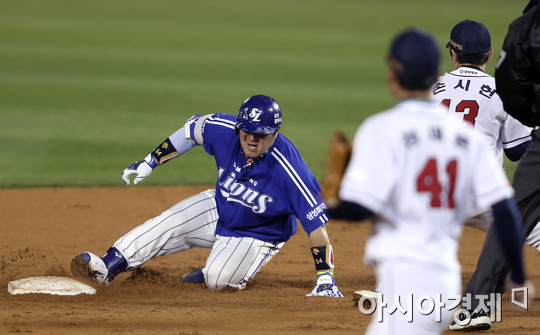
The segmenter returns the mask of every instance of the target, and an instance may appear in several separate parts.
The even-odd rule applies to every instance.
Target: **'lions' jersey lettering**
[[[284,135],[278,134],[275,143],[262,158],[256,160],[250,165],[246,165],[246,160],[234,127],[236,116],[218,113],[207,117],[202,132],[204,150],[215,157],[218,173],[218,179],[216,183],[216,200],[220,215],[215,233],[221,236],[238,237],[246,236],[269,242],[285,242],[296,232],[298,219],[308,234],[327,222],[326,207],[320,193],[320,186],[295,147]],[[260,111],[252,108],[245,116],[254,120],[259,117]]]
[[[221,193],[228,201],[240,203],[242,205],[252,209],[254,213],[264,213],[267,208],[267,203],[272,203],[273,199],[270,195],[262,194],[258,191],[247,186],[243,183],[236,181],[236,175],[233,171],[226,179],[225,182],[218,183],[220,188]]]

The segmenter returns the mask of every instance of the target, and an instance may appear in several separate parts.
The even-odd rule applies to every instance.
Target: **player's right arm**
[[[122,179],[126,185],[130,185],[130,176],[135,174],[134,183],[135,185],[139,183],[151,173],[156,166],[161,165],[185,153],[198,145],[202,144],[202,130],[204,122],[210,115],[200,116],[202,115],[196,115],[187,120],[185,125],[157,146],[155,150],[150,153],[142,160],[137,161],[129,165],[122,173]]]

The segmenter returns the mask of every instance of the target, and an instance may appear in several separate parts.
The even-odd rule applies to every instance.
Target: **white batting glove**
[[[343,297],[342,293],[340,292],[335,283],[333,276],[330,272],[324,272],[326,273],[319,274],[317,280],[316,286],[311,293],[310,293],[305,296],[316,296],[337,297]]]
[[[130,176],[133,174],[137,175],[134,180],[134,184],[136,185],[149,175],[152,171],[157,165],[152,155],[150,153],[144,160],[140,160],[135,162],[131,164],[123,171],[122,176],[123,181],[126,185],[130,185]]]

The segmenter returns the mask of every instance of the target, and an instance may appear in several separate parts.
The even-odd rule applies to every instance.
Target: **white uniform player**
[[[374,218],[374,230],[366,245],[364,257],[366,263],[375,267],[378,283],[382,293],[382,301],[387,303],[388,314],[379,305],[366,334],[440,334],[452,318],[454,312],[443,308],[438,319],[436,311],[423,315],[417,307],[418,299],[426,295],[437,301],[440,293],[440,301],[449,306],[456,302],[450,299],[461,294],[461,276],[457,254],[462,225],[469,213],[486,210],[495,204],[502,203],[502,207],[511,202],[512,190],[483,138],[469,127],[449,116],[444,109],[430,99],[430,89],[437,77],[439,58],[437,43],[432,36],[417,30],[409,30],[399,35],[393,42],[389,58],[388,81],[393,95],[401,101],[395,107],[366,119],[355,136],[352,156],[341,185],[340,198],[361,216]],[[413,303],[407,315],[397,311],[388,315],[400,302],[402,308],[406,307],[411,293]],[[518,226],[510,224],[509,238],[519,238]],[[518,260],[515,271],[523,271]],[[378,317],[383,314],[381,323]],[[517,213],[513,218],[519,220]]]
[[[340,195],[342,200],[361,204],[379,215],[372,235],[367,243],[364,257],[367,264],[376,264],[377,279],[381,291],[388,300],[399,294],[403,304],[408,294],[418,297],[426,294],[435,299],[438,293],[444,294],[444,302],[449,306],[448,295],[461,295],[461,276],[457,253],[462,224],[473,204],[486,210],[492,204],[512,196],[512,191],[502,172],[497,166],[485,144],[469,129],[448,117],[445,112],[432,103],[411,100],[400,103],[392,109],[367,119],[363,124],[354,140],[354,151],[342,184]],[[452,318],[454,312],[444,311],[442,323],[437,323],[434,314],[424,321],[419,313],[414,311],[414,326],[428,329],[427,334],[435,334],[441,331]],[[408,327],[406,315],[397,316],[380,324],[375,319],[371,325],[373,334],[390,334],[390,328],[399,326]],[[370,146],[369,143],[379,143],[381,146]],[[388,307],[393,305],[395,301],[389,300]],[[409,334],[421,334],[415,330]]]
[[[432,90],[435,100],[447,107],[450,115],[473,125],[475,130],[485,135],[488,140],[490,148],[500,165],[503,166],[503,149],[509,149],[518,146],[531,140],[531,128],[525,126],[505,112],[500,97],[496,94],[495,79],[491,76],[483,72],[481,68],[473,66],[461,66],[455,70],[440,77]]]
[[[511,148],[520,148],[520,145],[529,144],[531,140],[531,129],[525,126],[504,111],[501,99],[496,93],[494,78],[483,72],[481,68],[474,66],[460,66],[459,68],[439,78],[432,91],[435,100],[447,108],[450,116],[472,125],[476,131],[484,135],[488,142],[490,151],[494,154],[498,162],[502,167],[504,161],[503,154],[505,150],[511,153]],[[492,223],[491,213],[487,212],[467,220],[465,225],[487,231]]]
[[[496,92],[495,79],[485,72],[486,65],[491,59],[493,52],[489,31],[483,24],[475,21],[466,20],[457,24],[452,31],[451,40],[447,45],[450,51],[455,70],[440,77],[432,89],[433,99],[447,108],[451,116],[468,123],[487,138],[490,147],[500,165],[503,165],[503,151],[511,161],[518,161],[532,143],[531,133],[532,129],[524,125],[504,111],[502,101]],[[487,231],[492,223],[492,217],[490,211],[467,220],[465,225]],[[527,244],[540,249],[540,225],[537,225],[533,232],[527,238]]]

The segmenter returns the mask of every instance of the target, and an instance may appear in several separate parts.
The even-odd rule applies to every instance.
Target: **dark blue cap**
[[[451,31],[450,40],[447,44],[446,47],[454,50],[459,53],[478,54],[487,53],[491,48],[491,37],[489,32],[483,24],[475,21],[465,20],[456,25]]]
[[[392,42],[390,54],[399,64],[395,64],[392,69],[399,79],[401,83],[408,82],[418,89],[423,89],[433,84],[437,77],[440,57],[439,47],[435,37],[428,33],[418,29],[409,29],[399,34]]]

